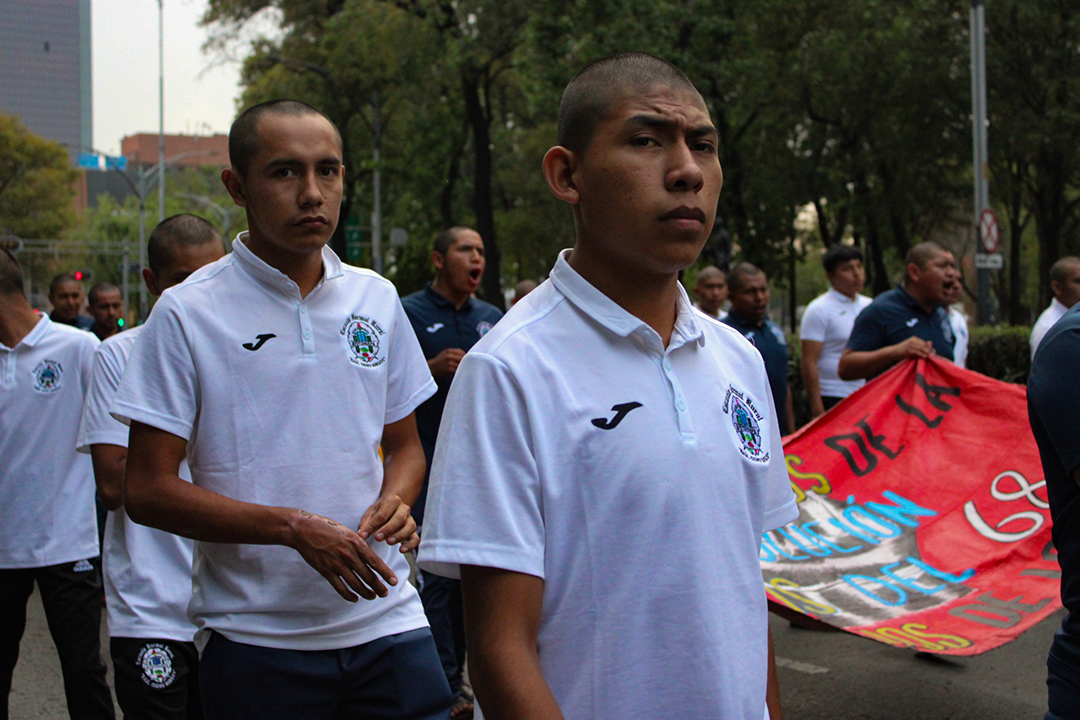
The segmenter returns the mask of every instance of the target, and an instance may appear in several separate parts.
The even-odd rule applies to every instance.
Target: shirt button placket
[[[310,320],[306,305],[301,303],[299,306],[299,316],[301,333],[303,340],[303,354],[308,357],[315,354]]]

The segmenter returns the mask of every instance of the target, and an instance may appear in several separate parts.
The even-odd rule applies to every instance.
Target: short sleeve
[[[395,298],[395,315],[388,359],[386,406],[384,424],[396,422],[406,417],[438,390],[426,361],[412,325],[399,299]]]
[[[525,399],[518,383],[504,363],[489,355],[469,352],[458,369],[447,400],[433,462],[419,560],[421,568],[439,574],[457,578],[461,564],[497,568],[544,578],[545,536],[541,490]]]
[[[1080,374],[1080,327],[1075,326],[1059,330],[1041,343],[1033,365],[1028,387],[1030,405],[1066,471],[1072,473],[1080,464],[1080,426],[1074,412],[1080,405],[1080,384],[1076,379]]]
[[[128,428],[108,413],[123,374],[124,360],[122,351],[118,343],[113,342],[101,345],[93,357],[93,367],[76,443],[78,452],[89,453],[91,445],[105,444],[128,447]]]
[[[864,352],[878,350],[887,345],[881,319],[876,308],[868,305],[856,318],[851,335],[849,337],[846,347],[851,350]]]
[[[807,309],[802,319],[800,327],[800,339],[824,343],[828,324],[827,314],[822,304],[812,302]]]
[[[166,292],[156,304],[132,351],[110,411],[113,416],[125,424],[136,421],[190,440],[198,411],[198,381],[192,351],[192,339],[183,307],[171,292]]]

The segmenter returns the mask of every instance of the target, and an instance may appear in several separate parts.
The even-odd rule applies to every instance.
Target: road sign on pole
[[[984,252],[990,254],[996,253],[999,246],[999,227],[995,213],[992,209],[986,207],[980,215],[979,224],[979,229],[982,240]]]

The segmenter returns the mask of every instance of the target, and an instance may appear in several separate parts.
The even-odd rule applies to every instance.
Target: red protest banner
[[[933,358],[899,364],[849,397],[826,414],[784,440],[785,454],[801,512],[797,522],[762,536],[761,563],[769,600],[844,630],[894,645],[942,654],[975,655],[1004,644],[1060,608],[1058,566],[1051,541],[1051,524],[1039,453],[1028,423],[1025,390]]]

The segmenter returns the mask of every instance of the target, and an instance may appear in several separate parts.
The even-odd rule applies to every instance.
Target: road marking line
[[[800,672],[808,674],[817,674],[829,672],[828,668],[813,664],[778,656],[774,659],[777,667],[785,667]]]

